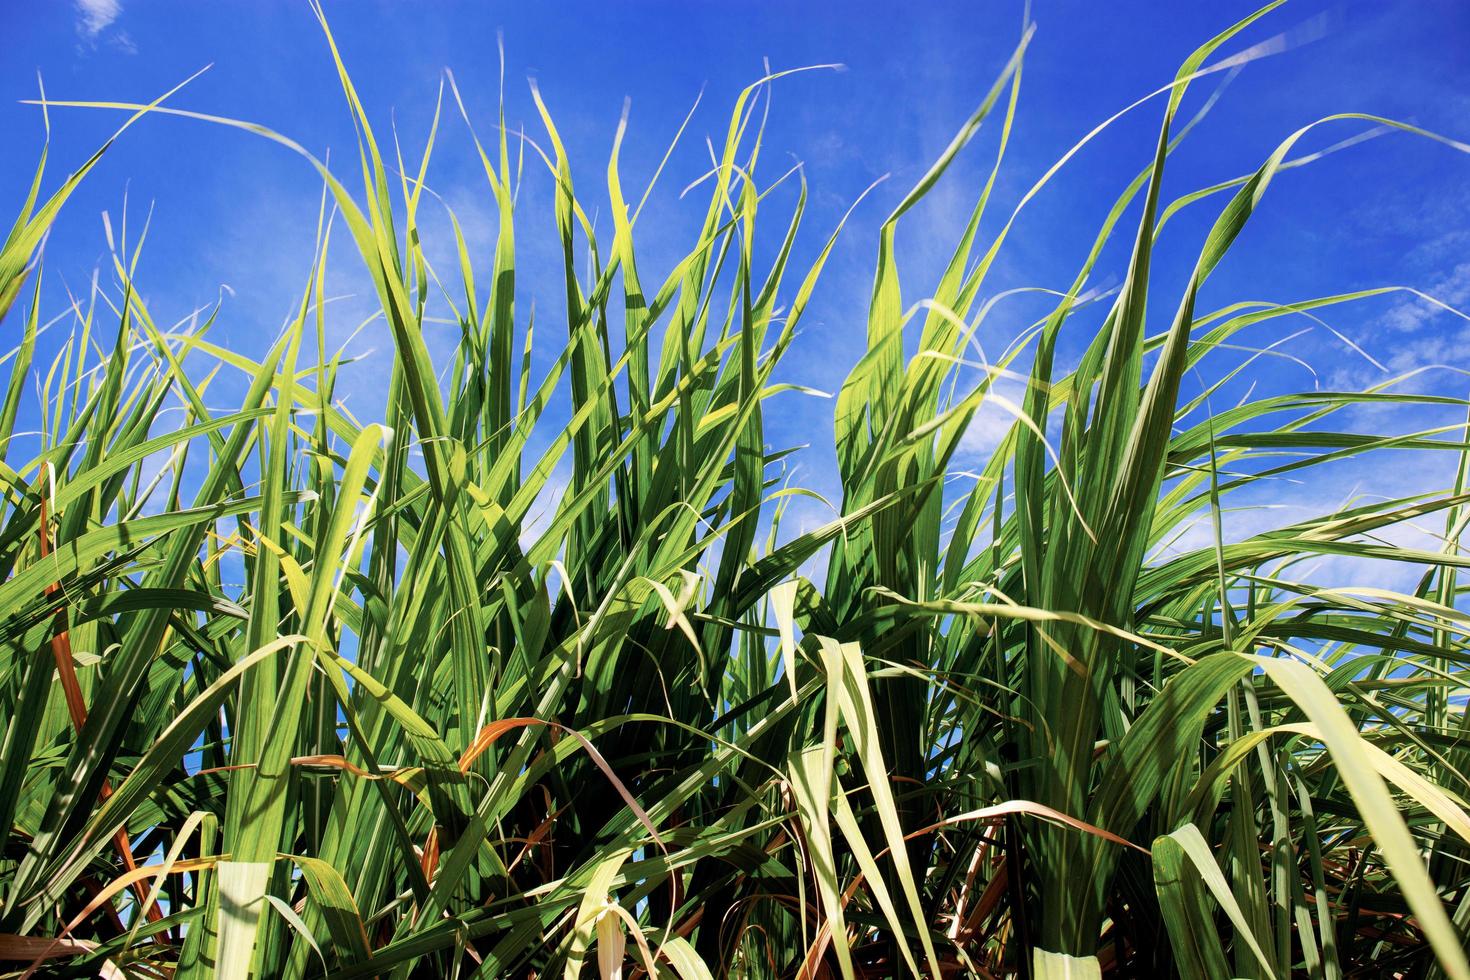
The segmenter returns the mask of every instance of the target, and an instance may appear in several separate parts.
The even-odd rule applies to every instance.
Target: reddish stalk
[[[51,639],[51,647],[64,696],[75,731],[80,735],[87,717],[86,704],[75,669],[72,649],[69,638],[68,622],[64,604],[59,604],[55,616],[56,628]],[[39,541],[40,555],[43,560],[51,554],[47,488],[50,481],[44,479],[50,472],[48,463],[42,474]],[[120,827],[111,841],[127,872],[137,871],[137,865],[132,854],[130,840],[125,827]],[[149,905],[147,889],[141,881],[131,886],[140,906],[147,905],[146,917],[150,923],[161,920],[162,914],[156,902]],[[99,802],[105,802],[112,794],[110,783],[104,779],[99,796]],[[52,582],[46,586],[45,593],[48,597],[60,592],[59,582]],[[166,943],[167,933],[160,933],[159,938]]]

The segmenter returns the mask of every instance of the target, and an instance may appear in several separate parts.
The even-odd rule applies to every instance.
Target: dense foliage
[[[418,231],[428,162],[386,161],[339,57],[340,80],[361,134],[362,187],[356,195],[299,146],[261,127],[154,106],[91,106],[199,118],[277,140],[308,158],[325,182],[316,249],[294,320],[260,361],[155,323],[133,280],[138,245],[114,251],[113,284],[77,307],[78,330],[45,371],[33,363],[43,315],[36,255],[47,226],[96,157],[43,201],[42,170],[0,258],[0,316],[23,340],[8,356],[0,430],[0,962],[50,975],[283,977],[720,976],[1470,976],[1461,938],[1470,922],[1466,615],[1457,609],[1466,482],[1338,510],[1245,538],[1232,538],[1220,502],[1245,487],[1364,454],[1466,452],[1462,427],[1386,435],[1331,428],[1349,409],[1466,404],[1398,387],[1259,395],[1211,410],[1209,395],[1255,367],[1251,357],[1212,377],[1212,355],[1259,325],[1389,291],[1197,309],[1197,294],[1292,158],[1303,129],[1244,178],[1171,201],[1160,190],[1187,89],[1249,19],[1198,49],[1154,103],[1165,109],[1153,160],[1119,196],[1073,282],[999,361],[976,366],[988,274],[1011,226],[981,235],[994,171],[940,279],[920,304],[900,296],[895,228],[983,124],[1001,127],[997,173],[1014,118],[1025,40],[972,119],[881,228],[865,351],[834,400],[841,517],[798,536],[782,532],[785,450],[767,445],[762,415],[837,233],[810,267],[792,268],[806,188],[768,249],[754,248],[774,183],[757,181],[763,79],[736,102],[696,238],[668,273],[644,278],[615,149],[605,172],[615,234],[599,249],[550,113],[541,143],[474,137],[500,222],[488,289],[461,237],[458,270],[431,269]],[[328,238],[347,235],[372,279],[395,354],[384,421],[364,425],[336,397],[343,357],[326,349]],[[532,372],[530,306],[517,298],[515,195],[522,170],[546,167],[565,259],[565,344],[548,373]],[[1063,371],[1057,352],[1105,243],[1136,225],[1126,276],[1080,359]],[[1182,295],[1149,287],[1159,229],[1179,208],[1218,210]],[[1345,556],[1420,566],[1419,587],[1403,593],[1296,576],[1303,559]],[[1015,422],[966,483],[955,455],[984,404],[1011,409]],[[452,363],[433,363],[423,336],[431,300],[459,325]],[[43,378],[39,437],[16,430],[33,377]],[[1390,532],[1409,523],[1442,528],[1441,548],[1411,548]],[[228,412],[207,396],[226,374],[249,386]],[[1199,521],[1214,534],[1197,549],[1166,546]],[[542,309],[538,337],[561,329],[562,313]],[[1021,377],[1019,404],[992,389]]]

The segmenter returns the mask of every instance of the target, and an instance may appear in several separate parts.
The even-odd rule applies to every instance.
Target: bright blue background
[[[721,140],[733,96],[764,70],[840,61],[846,71],[805,73],[777,83],[763,158],[767,181],[799,157],[812,191],[798,263],[808,262],[852,199],[882,173],[893,174],[859,209],[833,257],[782,377],[833,392],[860,353],[878,223],[945,145],[997,75],[1020,33],[1019,2],[374,3],[341,1],[325,5],[340,47],[382,140],[396,119],[406,156],[415,167],[444,67],[452,68],[483,140],[491,137],[499,72],[496,31],[505,33],[508,124],[543,140],[525,79],[536,77],[570,150],[580,197],[601,200],[606,157],[625,96],[633,103],[622,178],[635,199],[700,88],[704,101],[636,234],[645,284],[658,281],[690,243],[704,200],[678,202],[677,192],[708,165],[704,137]],[[261,351],[296,303],[310,261],[320,185],[307,165],[284,149],[241,133],[179,119],[149,118],[124,136],[74,197],[55,228],[45,254],[46,313],[62,311],[67,290],[85,297],[94,267],[110,282],[100,212],[108,210],[118,231],[126,193],[132,239],[153,207],[140,284],[159,324],[171,324],[230,288],[213,339],[246,352]],[[43,135],[40,109],[16,101],[36,95],[38,69],[50,98],[148,101],[209,62],[214,65],[171,104],[261,122],[332,158],[345,176],[355,164],[354,133],[317,23],[304,2],[176,2],[124,0],[90,22],[73,3],[0,0],[0,206],[12,214],[30,178]],[[1404,119],[1463,140],[1470,136],[1470,5],[1458,0],[1288,4],[1222,50],[1228,55],[1284,31],[1290,50],[1248,65],[1171,164],[1167,197],[1252,171],[1289,132],[1333,111],[1363,111]],[[1470,294],[1470,155],[1396,133],[1375,139],[1283,176],[1206,293],[1205,309],[1240,299],[1291,300],[1390,283],[1416,286],[1465,307]],[[987,230],[991,234],[1031,182],[1098,121],[1167,82],[1193,47],[1253,9],[1251,3],[1037,1],[1016,132]],[[1123,119],[1080,154],[1022,215],[985,294],[1021,284],[1065,288],[1116,193],[1150,158],[1163,105],[1158,99]],[[1437,362],[1465,366],[1466,322],[1411,299],[1382,299],[1325,317],[1394,372]],[[899,234],[907,304],[931,287],[992,161],[997,117]],[[547,177],[529,162],[518,217],[521,321],[535,298],[543,364],[564,337]],[[458,212],[482,267],[488,267],[496,213],[453,102],[448,102],[429,182]],[[1275,387],[1362,386],[1387,377],[1323,329],[1304,320],[1274,324],[1255,344],[1314,326],[1289,348],[1318,372],[1277,357],[1262,374]],[[832,495],[831,402],[785,394],[771,406],[766,434],[772,443],[812,442],[796,481]],[[111,112],[53,109],[49,190],[121,121]],[[1162,328],[1220,197],[1166,235],[1151,328]],[[391,346],[380,321],[353,341],[352,351],[377,350],[349,374],[342,392],[359,415],[371,416],[380,398]],[[330,293],[358,293],[333,305],[333,335],[343,339],[373,308],[344,235],[337,236]],[[1413,466],[1343,476],[1299,491],[1337,501],[1371,478],[1371,492],[1398,493],[1427,482]],[[982,339],[992,354],[1045,307],[1022,300],[1000,308]],[[1368,127],[1338,122],[1302,144],[1316,150]],[[1441,370],[1411,384],[1464,393],[1465,379]],[[1126,250],[1111,250],[1095,281],[1117,284]],[[1397,423],[1360,416],[1362,424],[1425,426],[1455,420],[1421,412]],[[791,197],[772,198],[765,232],[779,234]],[[429,250],[449,278],[452,241],[442,237]],[[1219,80],[1197,82],[1184,112],[1191,115]],[[826,518],[814,503],[796,515],[804,526]],[[1428,484],[1447,478],[1447,459],[1431,465]],[[605,251],[611,231],[604,207],[598,225]],[[213,403],[228,404],[228,377]],[[431,346],[448,349],[451,327]],[[972,450],[984,451],[983,419]]]

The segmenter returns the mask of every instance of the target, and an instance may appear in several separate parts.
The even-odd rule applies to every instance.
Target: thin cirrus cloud
[[[78,30],[85,38],[94,39],[117,19],[121,12],[121,4],[116,0],[75,0],[78,19]]]
[[[76,27],[78,34],[83,41],[95,47],[101,37],[118,19],[122,12],[122,6],[119,0],[74,0],[77,20]],[[136,53],[136,47],[127,31],[113,30],[108,39],[112,45],[128,53]]]

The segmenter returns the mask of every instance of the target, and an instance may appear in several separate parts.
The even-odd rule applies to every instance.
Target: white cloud
[[[1427,291],[1434,299],[1456,309],[1462,309],[1470,300],[1470,262],[1461,262],[1448,273],[1439,277]],[[1390,310],[1386,318],[1386,325],[1398,332],[1411,332],[1423,327],[1432,318],[1443,312],[1442,308],[1420,299],[1404,299]]]
[[[86,40],[95,40],[99,34],[116,20],[121,12],[121,3],[117,0],[74,0],[78,18],[77,29]]]
[[[970,422],[961,438],[958,454],[964,461],[986,460],[1013,427],[1022,412],[1028,384],[1005,375],[994,382],[991,390]]]

